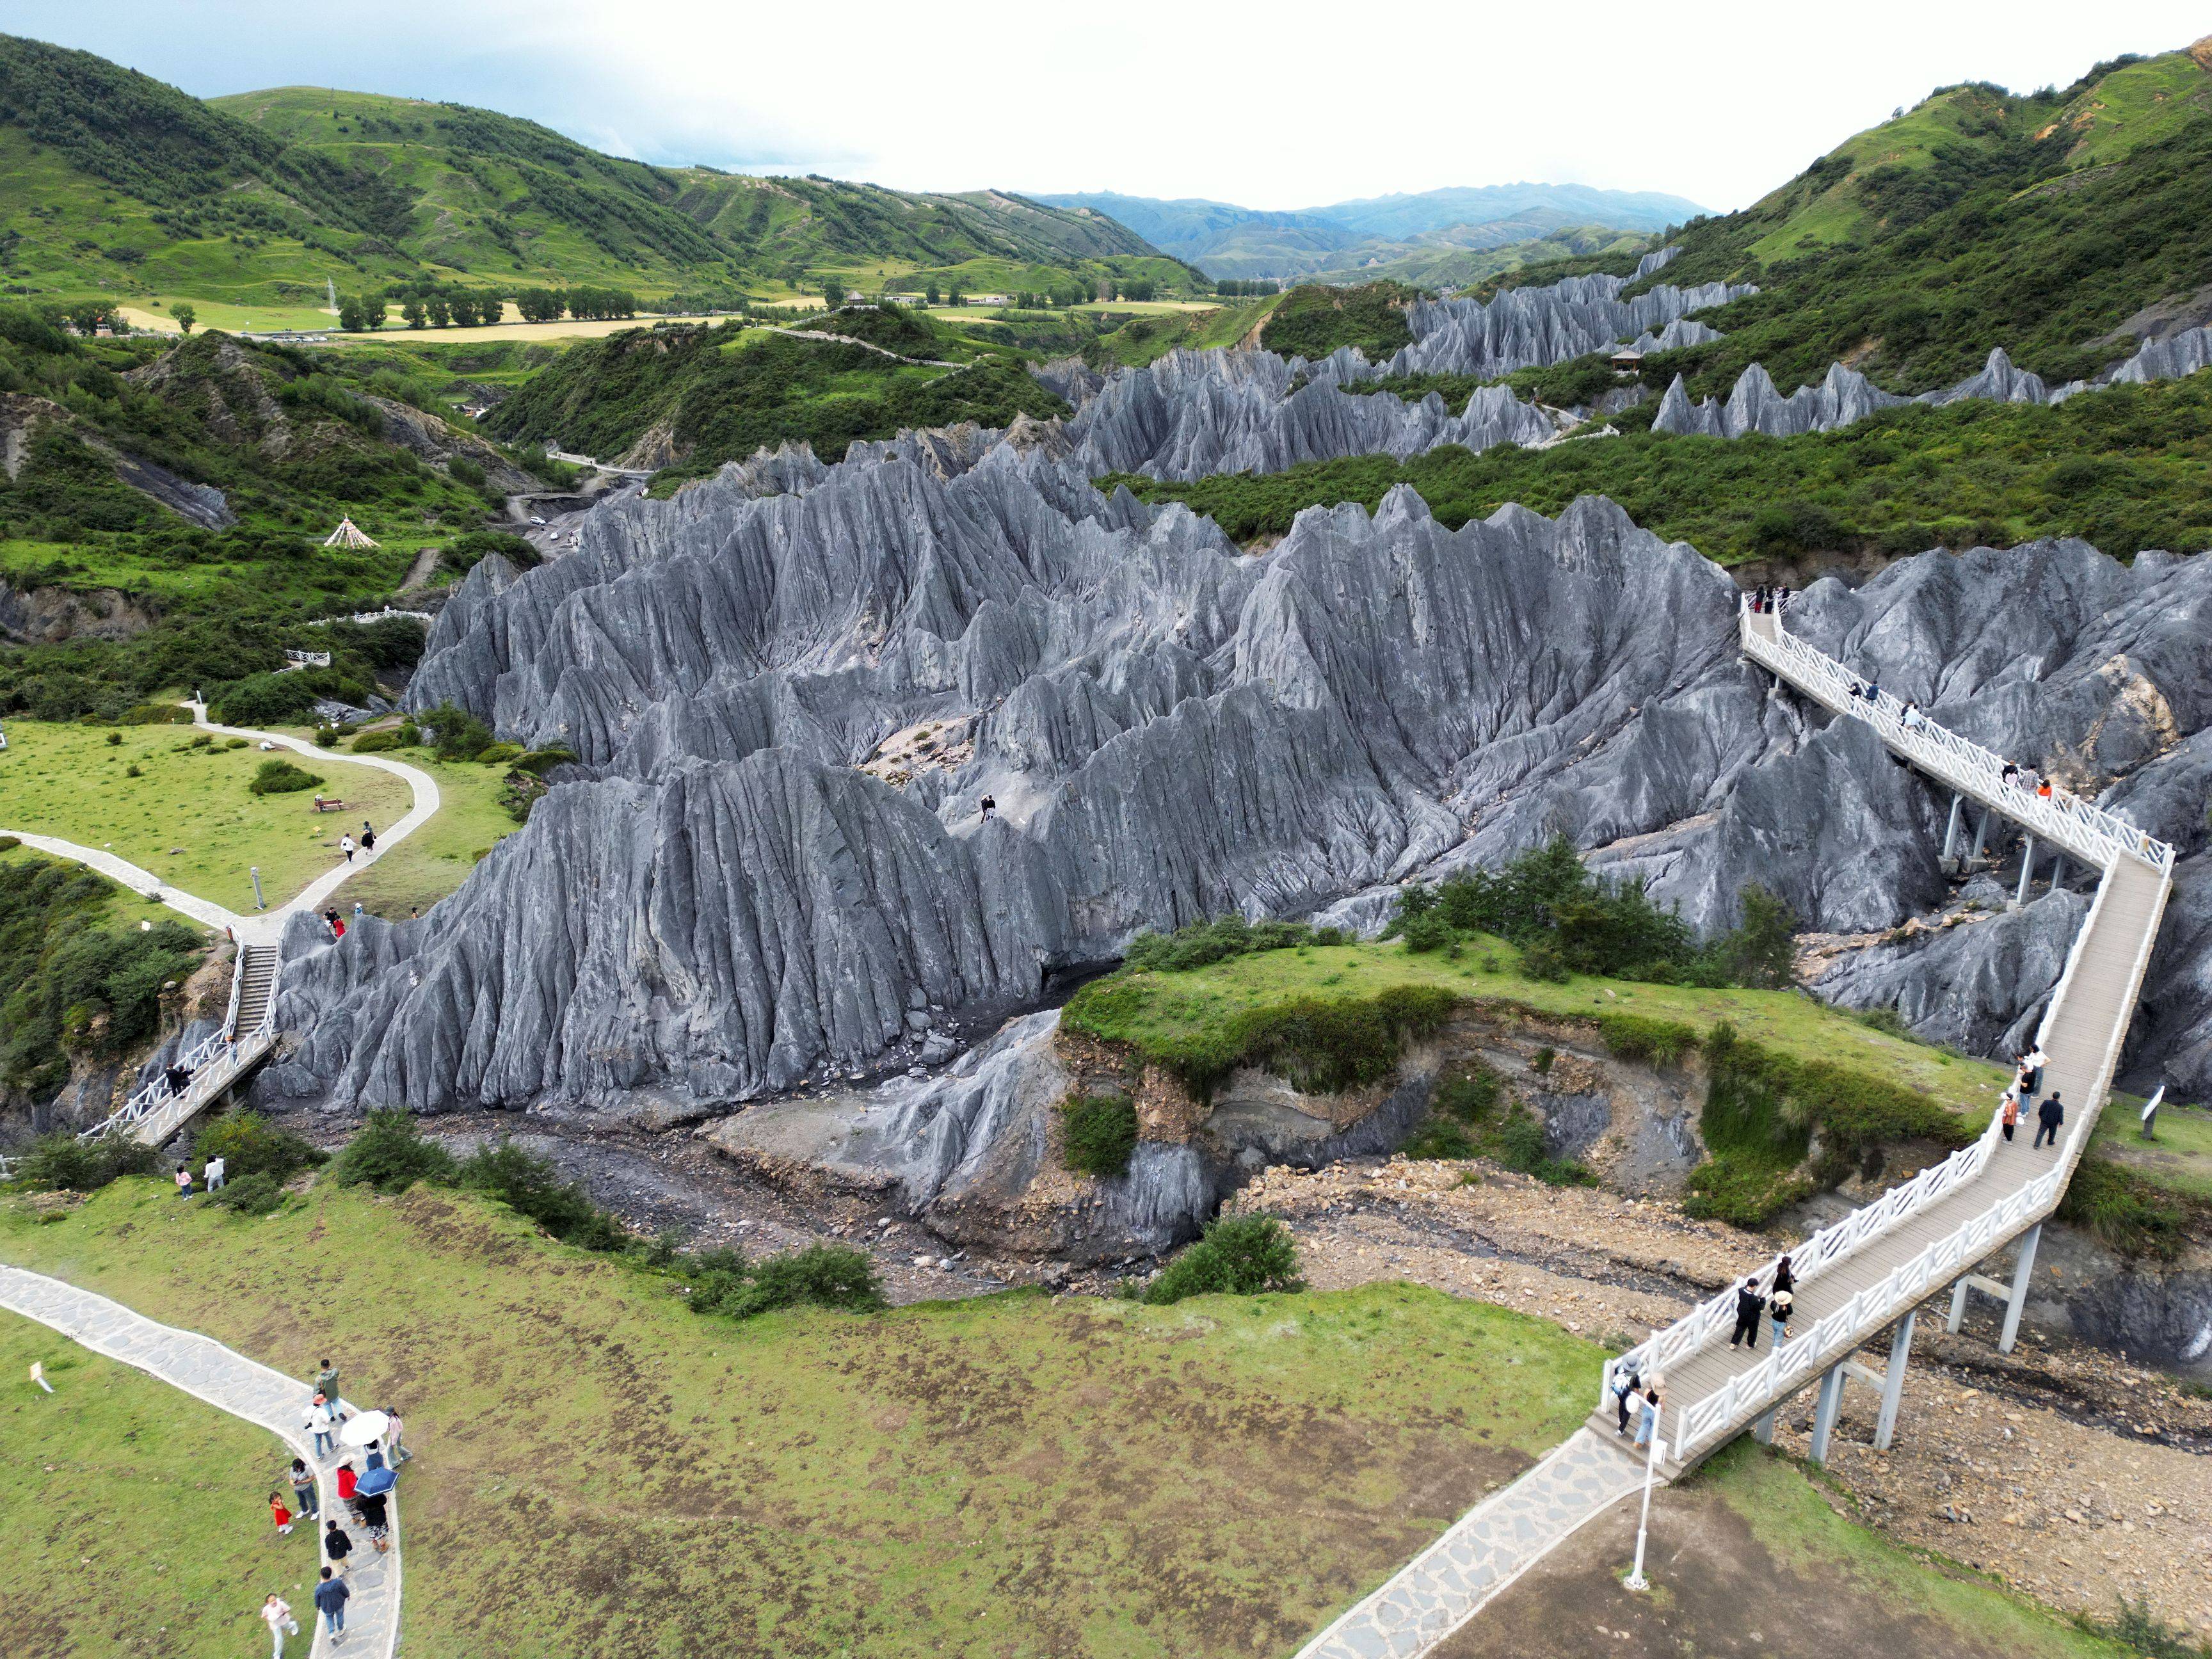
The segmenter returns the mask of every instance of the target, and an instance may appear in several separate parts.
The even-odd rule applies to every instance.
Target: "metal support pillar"
[[[1771,1408],[1753,1421],[1752,1431],[1756,1441],[1762,1445],[1772,1445],[1778,1407]]]
[[[1840,1361],[1824,1373],[1819,1384],[1809,1456],[1813,1462],[1823,1464],[1826,1462],[1830,1443],[1838,1414],[1845,1378],[1844,1364]]]
[[[1917,1310],[1908,1310],[1895,1328],[1888,1363],[1884,1374],[1881,1401],[1873,1442],[1877,1451],[1887,1451],[1892,1444]]]
[[[2055,855],[2049,879],[2051,890],[2056,891],[2063,886],[2065,872],[2065,854],[2061,851]]]
[[[1972,848],[1968,858],[1970,863],[1978,862],[1983,855],[1990,817],[1990,809],[1984,807],[1978,816]]]
[[[2040,1221],[2022,1236],[1999,1344],[2000,1352],[2009,1353],[2014,1348],[2030,1284],[2042,1225]]]
[[[1963,796],[1955,793],[1948,815],[1942,856],[1942,862],[1948,865],[1952,860],[1955,853],[1962,815]]]
[[[2024,837],[2021,871],[2015,899],[2015,906],[2024,905],[2027,899],[2035,856],[2035,839],[2030,833]]]

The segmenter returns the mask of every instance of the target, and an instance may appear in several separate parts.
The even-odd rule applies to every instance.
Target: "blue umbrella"
[[[380,1468],[365,1472],[359,1479],[356,1488],[357,1495],[372,1496],[390,1491],[396,1484],[396,1474],[388,1468]]]

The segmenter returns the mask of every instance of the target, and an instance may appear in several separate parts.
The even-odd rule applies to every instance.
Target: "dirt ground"
[[[2110,1616],[2118,1598],[2146,1599],[2166,1620],[2212,1637],[2212,1401],[2085,1344],[2030,1330],[2010,1357],[1996,1352],[1996,1315],[1979,1298],[1960,1335],[1945,1334],[1943,1304],[1923,1307],[1894,1447],[1886,1455],[1871,1449],[1875,1393],[1850,1385],[1830,1466],[1856,1517],[1891,1537],[1989,1573],[2061,1612]],[[1283,1216],[1297,1237],[1308,1282],[1319,1290],[1398,1279],[1537,1314],[1598,1341],[1620,1346],[1677,1316],[1763,1256],[1760,1243],[1729,1227],[1686,1219],[1669,1207],[1593,1188],[1557,1188],[1475,1165],[1365,1161],[1310,1174],[1273,1169],[1237,1203]],[[1784,1412],[1776,1443],[1801,1455],[1809,1449],[1810,1390]],[[1458,1186],[1462,1170],[1480,1168],[1480,1185]]]

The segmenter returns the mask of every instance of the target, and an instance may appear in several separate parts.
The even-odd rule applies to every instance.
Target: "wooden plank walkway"
[[[2080,814],[2052,827],[2051,838],[2104,867],[2104,878],[2039,1032],[2048,1059],[2044,1091],[2059,1094],[2067,1115],[2057,1143],[2035,1149],[2033,1115],[2025,1115],[2014,1142],[2003,1142],[1993,1124],[1980,1143],[1919,1179],[1931,1195],[1916,1205],[1909,1188],[1820,1236],[1859,1234],[1829,1258],[1805,1266],[1818,1241],[1791,1253],[1798,1269],[1793,1338],[1778,1362],[1769,1351],[1730,1348],[1732,1288],[1626,1358],[1644,1376],[1660,1375],[1673,1425],[1665,1469],[1673,1475],[1691,1467],[1981,1260],[2004,1248],[2053,1210],[2090,1137],[2108,1091],[2170,888],[2171,848]],[[2001,795],[1970,744],[1954,752],[1881,718],[1869,720],[1893,748],[1952,787]],[[1797,643],[1789,653],[1748,648],[1778,637],[1778,617],[1744,613],[1747,653],[1794,684],[1799,664],[1819,654]],[[1808,674],[1825,703],[1832,698],[1841,666],[1820,657]],[[1591,1425],[1610,1429],[1613,1410],[1609,1397],[1593,1413]]]

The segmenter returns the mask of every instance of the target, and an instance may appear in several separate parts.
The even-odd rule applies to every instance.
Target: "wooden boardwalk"
[[[2124,1041],[2171,884],[2172,850],[2084,802],[2049,802],[1999,781],[2000,762],[1927,722],[1905,726],[1893,703],[1855,706],[1846,671],[1796,641],[1782,644],[1778,617],[1744,613],[1746,653],[1840,714],[1869,720],[1894,749],[1942,783],[2017,817],[2070,854],[2102,867],[2103,879],[2039,1033],[2049,1060],[2043,1090],[2060,1096],[2066,1120],[2056,1144],[2034,1148],[2035,1117],[2026,1113],[2013,1143],[2002,1140],[1994,1121],[1978,1142],[1790,1252],[1796,1282],[1792,1338],[1780,1353],[1732,1348],[1734,1287],[1606,1369],[1606,1393],[1591,1424],[1612,1432],[1611,1382],[1619,1366],[1661,1379],[1670,1425],[1665,1471],[1675,1474],[1701,1461],[1790,1395],[1814,1381],[1923,1302],[2039,1224],[2055,1206],[2094,1130]],[[1757,1273],[1764,1290],[1774,1263]]]

